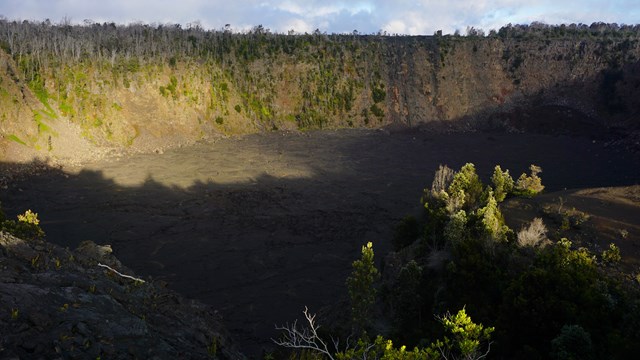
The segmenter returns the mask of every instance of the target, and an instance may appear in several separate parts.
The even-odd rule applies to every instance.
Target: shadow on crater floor
[[[162,155],[143,155],[91,164],[80,171],[54,169],[13,183],[0,194],[3,206],[10,217],[29,208],[38,212],[49,241],[73,248],[84,239],[112,245],[117,258],[141,275],[164,280],[174,289],[191,298],[196,298],[218,309],[245,352],[252,355],[272,346],[269,338],[277,336],[272,326],[298,318],[305,305],[314,311],[346,296],[344,281],[363,242],[372,241],[379,258],[389,250],[393,225],[406,214],[420,211],[419,198],[440,163],[455,168],[472,161],[486,180],[496,164],[509,169],[515,178],[533,162],[543,167],[542,177],[548,191],[566,189],[636,184],[640,176],[638,159],[585,138],[523,134],[484,133],[444,134],[410,131],[389,134],[378,131],[311,132],[303,135],[274,133],[227,140],[169,151]]]

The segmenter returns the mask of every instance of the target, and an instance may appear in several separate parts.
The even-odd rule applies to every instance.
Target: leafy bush
[[[378,106],[377,104],[373,104],[370,108],[371,113],[373,113],[376,117],[381,118],[384,116],[384,110],[379,107]]]
[[[532,164],[530,167],[531,174],[528,176],[524,173],[519,177],[515,185],[514,193],[521,196],[526,196],[531,197],[536,195],[541,192],[544,188],[541,182],[541,178],[536,176],[543,171],[540,167]]]
[[[170,94],[174,100],[176,100],[178,96],[177,85],[177,79],[173,74],[170,78],[169,84],[165,86],[160,86],[159,89],[160,92],[163,97],[168,97]]]
[[[336,354],[336,359],[341,360],[366,359],[409,360],[450,359],[464,359],[473,360],[485,358],[490,351],[491,335],[494,331],[493,327],[485,327],[481,324],[474,323],[463,308],[454,315],[449,313],[440,317],[436,317],[443,326],[447,334],[442,340],[438,340],[423,348],[415,347],[411,350],[405,346],[395,347],[393,341],[379,336],[371,343],[365,339],[360,339],[355,347]]]
[[[542,210],[545,215],[551,218],[556,222],[560,224],[560,230],[566,231],[572,228],[580,228],[581,225],[590,219],[590,215],[573,207],[569,209],[565,209],[563,200],[559,197],[559,203],[558,207],[549,205],[544,206]]]
[[[173,56],[169,58],[169,64],[170,68],[175,69],[176,69],[177,65],[177,60],[175,56]]]
[[[5,231],[19,238],[26,240],[32,240],[44,237],[44,231],[40,228],[39,223],[38,214],[34,213],[30,210],[27,210],[24,214],[18,215],[18,221],[10,220],[4,220],[0,222],[0,230]],[[0,219],[4,219],[4,214],[0,214]]]
[[[372,96],[374,103],[378,103],[384,101],[385,97],[386,97],[386,93],[384,89],[380,87],[377,86],[372,88]]]
[[[621,259],[620,250],[614,243],[610,243],[609,247],[610,248],[603,251],[601,256],[603,261],[607,263],[614,264],[620,262]]]
[[[481,324],[474,323],[463,308],[456,315],[447,314],[439,319],[445,328],[451,335],[451,339],[445,336],[444,341],[439,341],[435,343],[435,348],[439,349],[444,358],[479,359],[484,357],[489,353],[489,348],[485,351],[482,345],[490,340],[491,336],[495,329],[491,327],[486,328]]]

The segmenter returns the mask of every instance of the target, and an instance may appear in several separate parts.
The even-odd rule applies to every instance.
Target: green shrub
[[[610,243],[609,247],[610,248],[603,251],[601,256],[603,261],[607,263],[614,264],[620,262],[621,259],[620,250],[614,243]]]
[[[386,97],[386,93],[384,89],[380,87],[376,86],[372,88],[372,96],[374,103],[378,103],[384,101],[385,97]]]
[[[450,333],[451,338],[445,336],[444,341],[436,341],[435,348],[439,349],[444,358],[479,359],[485,356],[489,351],[491,345],[487,345],[488,349],[484,351],[484,343],[489,341],[495,329],[492,327],[485,328],[482,324],[475,324],[463,309],[454,315],[448,314],[443,317],[439,318],[446,331]]]
[[[508,170],[503,171],[499,165],[496,165],[494,172],[491,179],[493,187],[494,196],[497,202],[502,202],[508,194],[512,192],[514,185],[513,179],[510,175]]]
[[[173,100],[177,99],[178,95],[177,88],[177,79],[173,74],[170,78],[170,81],[168,85],[159,87],[160,94],[165,97],[168,97],[171,93]]]
[[[377,106],[377,104],[373,104],[370,108],[371,113],[375,115],[376,117],[381,118],[384,116],[384,110]]]
[[[536,176],[543,171],[539,166],[531,165],[530,168],[531,173],[529,177],[524,173],[520,176],[515,185],[514,192],[516,195],[525,196],[531,197],[536,195],[541,192],[544,188],[541,182],[541,178]]]
[[[392,340],[377,336],[372,344],[367,338],[361,338],[346,350],[335,354],[335,359],[340,360],[368,359],[405,360],[454,359],[481,359],[486,357],[490,350],[491,336],[494,331],[494,327],[484,327],[481,323],[474,323],[463,308],[454,315],[449,313],[437,318],[444,327],[446,334],[442,340],[437,340],[425,348],[415,347],[411,349],[403,345],[396,348]],[[319,339],[311,337],[315,340],[309,348],[318,348]],[[325,350],[320,352],[329,355]]]
[[[3,220],[0,224],[0,230],[6,231],[19,238],[26,240],[32,240],[44,237],[44,231],[40,228],[39,223],[38,214],[34,213],[30,210],[27,210],[24,214],[18,215],[18,221],[10,220]],[[4,218],[4,214],[2,214],[1,218]]]

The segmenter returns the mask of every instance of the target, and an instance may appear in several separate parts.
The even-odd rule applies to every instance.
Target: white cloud
[[[403,21],[401,20],[392,20],[386,24],[382,26],[382,29],[392,34],[404,34],[408,32],[406,31],[407,27]]]
[[[312,33],[314,30],[313,26],[308,23],[304,20],[300,19],[292,19],[289,21],[285,22],[281,28],[275,30],[282,33],[287,33],[290,29],[297,33]]]
[[[580,22],[589,24],[595,21],[626,23],[636,23],[640,17],[640,8],[635,0],[612,0],[607,2],[598,0],[472,0],[445,1],[441,0],[399,0],[395,1],[375,0],[233,0],[113,0],[109,1],[73,0],[0,0],[0,13],[10,19],[44,20],[48,18],[57,23],[65,16],[80,24],[85,19],[123,23],[138,21],[149,23],[176,23],[185,24],[198,20],[207,28],[219,29],[230,23],[234,29],[247,29],[260,24],[275,31],[285,32],[293,28],[299,32],[309,32],[316,28],[328,32],[349,32],[356,30],[362,33],[374,33],[381,29],[391,33],[430,34],[440,29],[449,34],[457,29],[464,31],[468,25],[486,30],[496,29],[508,23],[529,23],[533,21],[542,21],[550,24]]]
[[[279,4],[275,4],[273,7],[277,9],[297,15],[302,15],[306,12],[305,11],[300,5],[290,1],[285,1]],[[265,6],[269,6],[266,4],[262,5]]]

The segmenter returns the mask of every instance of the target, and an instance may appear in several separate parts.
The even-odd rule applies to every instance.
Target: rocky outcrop
[[[26,241],[0,231],[0,358],[61,359],[105,358],[110,359],[175,359],[179,358],[202,359],[244,359],[243,355],[235,349],[221,323],[221,317],[203,304],[186,299],[165,288],[161,284],[137,278],[113,256],[111,248],[84,241],[74,252],[43,241]]]

